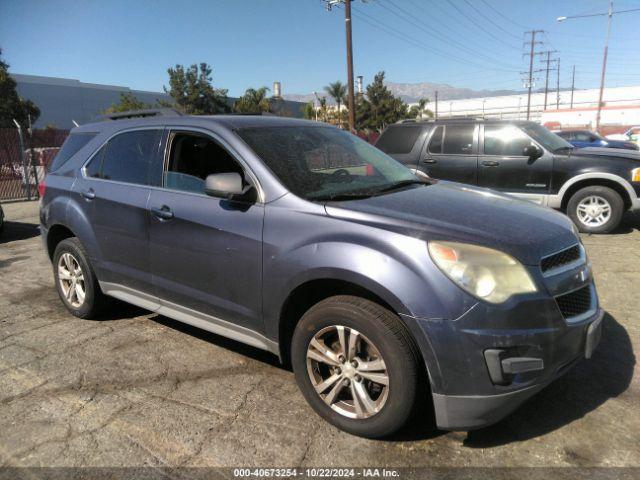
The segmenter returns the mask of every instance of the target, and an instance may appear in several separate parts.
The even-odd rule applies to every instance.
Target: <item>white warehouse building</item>
[[[560,92],[558,103],[556,90],[548,93],[546,111],[544,107],[544,93],[532,93],[530,119],[554,127],[586,127],[591,128],[595,126],[599,89],[583,89],[573,91],[573,100],[571,90]],[[515,95],[449,100],[440,100],[437,105],[438,117],[465,116],[526,120],[527,106],[527,92]],[[601,116],[601,125],[611,126],[618,125],[640,125],[640,86],[604,88],[603,105]],[[433,110],[435,105],[431,102],[428,107]]]

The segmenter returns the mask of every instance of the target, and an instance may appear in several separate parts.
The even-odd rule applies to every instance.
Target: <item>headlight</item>
[[[537,291],[535,284],[522,264],[508,254],[488,248],[469,244],[442,241],[438,242],[428,242],[428,250],[436,265],[454,282],[473,296],[491,303],[502,303],[515,294],[529,293]]]
[[[635,182],[640,182],[640,168],[636,168],[631,171],[632,175],[632,181]]]

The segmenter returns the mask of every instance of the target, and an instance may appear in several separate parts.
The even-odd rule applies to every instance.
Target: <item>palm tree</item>
[[[341,126],[341,106],[345,99],[347,92],[347,87],[340,80],[335,82],[331,83],[323,89],[333,98],[337,105],[338,113],[338,121]]]
[[[239,113],[255,113],[268,112],[270,108],[270,104],[267,95],[269,88],[265,87],[261,87],[257,89],[248,88],[243,95],[234,103],[234,110]]]
[[[322,96],[319,100],[319,104],[320,110],[323,120],[323,121],[327,122],[328,118],[328,116],[327,101],[326,96]]]
[[[421,118],[422,116],[426,106],[429,102],[430,100],[427,98],[420,98],[418,101],[419,114]]]

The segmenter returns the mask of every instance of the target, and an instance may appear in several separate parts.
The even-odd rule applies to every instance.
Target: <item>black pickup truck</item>
[[[496,190],[566,212],[581,232],[596,233],[608,233],[617,227],[625,211],[640,209],[640,152],[602,148],[577,148],[537,123],[525,121],[466,119],[445,119],[434,121],[405,121],[389,126],[378,139],[376,146],[413,170],[418,176],[471,184]]]

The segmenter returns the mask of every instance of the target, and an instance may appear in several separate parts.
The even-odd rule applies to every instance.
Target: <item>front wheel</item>
[[[296,327],[292,342],[292,363],[298,385],[310,405],[321,417],[343,430],[363,437],[374,438],[384,437],[400,429],[412,413],[418,390],[418,367],[417,354],[407,330],[396,315],[377,304],[365,299],[349,296],[335,296],[319,302],[304,315]]]
[[[570,199],[567,205],[567,213],[581,232],[590,233],[608,233],[615,229],[620,223],[624,210],[624,203],[620,195],[614,190],[608,187],[602,186],[590,186],[578,190]]]

